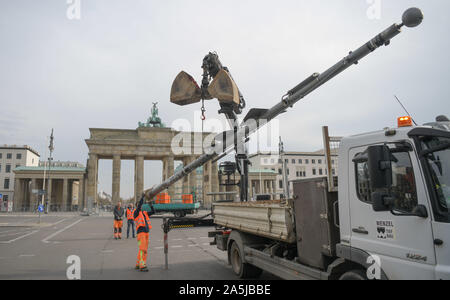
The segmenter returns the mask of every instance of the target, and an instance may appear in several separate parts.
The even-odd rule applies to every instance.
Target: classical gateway
[[[135,176],[134,181],[135,201],[141,196],[144,190],[151,187],[144,187],[144,160],[159,160],[163,162],[162,181],[174,175],[174,161],[181,161],[184,165],[189,163],[201,155],[202,141],[210,133],[203,133],[180,132],[170,128],[156,127],[146,127],[142,126],[135,130],[113,129],[90,129],[90,138],[85,140],[89,150],[89,156],[87,164],[87,177],[86,192],[87,208],[90,209],[97,201],[98,165],[99,160],[105,159],[113,161],[112,182],[112,202],[116,203],[120,198],[120,178],[121,160],[135,160]],[[202,193],[203,205],[209,206],[213,198],[206,194],[219,192],[217,163],[210,162],[205,165],[203,174],[204,186]],[[195,171],[183,180],[182,185],[183,193],[187,194],[191,192],[190,187],[197,186],[197,177]],[[180,153],[173,153],[172,148],[173,137],[183,137],[178,145],[184,150]],[[168,189],[169,194],[173,199],[175,192],[173,186]]]

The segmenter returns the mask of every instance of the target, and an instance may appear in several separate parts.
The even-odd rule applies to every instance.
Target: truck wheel
[[[180,211],[176,211],[175,213],[174,211],[174,216],[177,218],[181,218],[182,216],[182,212]]]
[[[339,280],[344,281],[363,281],[368,280],[367,276],[366,271],[362,270],[352,270],[342,275]]]
[[[262,270],[252,265],[243,262],[243,258],[240,250],[236,242],[233,242],[230,252],[230,259],[233,271],[239,278],[244,279],[257,278],[262,274]]]

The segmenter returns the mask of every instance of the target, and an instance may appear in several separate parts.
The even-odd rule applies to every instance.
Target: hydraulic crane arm
[[[333,66],[321,74],[316,73],[311,76],[289,91],[287,93],[278,104],[269,109],[254,109],[250,110],[243,123],[234,132],[236,136],[232,138],[224,138],[227,132],[217,135],[213,142],[210,149],[206,149],[205,153],[196,160],[186,166],[164,182],[157,186],[144,192],[144,196],[147,200],[151,200],[155,196],[199,167],[221,155],[213,151],[219,145],[224,152],[228,151],[234,147],[238,151],[235,139],[244,143],[248,140],[248,136],[253,133],[291,107],[299,101],[322,85],[347,69],[378,48],[384,45],[389,45],[391,40],[400,33],[403,26],[414,27],[420,25],[423,19],[423,15],[420,9],[416,8],[409,8],[403,15],[402,24],[394,24],[357,49]],[[195,82],[188,74],[182,74],[189,84],[183,87],[185,91],[179,86],[175,86],[180,74],[176,79],[172,88],[172,94],[177,93],[176,99],[183,100],[176,104],[184,103],[193,103],[200,98],[199,94],[205,97],[204,92],[200,93],[201,90],[195,90]],[[212,63],[209,67],[209,74],[204,73],[205,89],[206,87],[206,75],[213,75],[216,70],[215,80],[221,71],[225,71],[229,75],[228,71],[224,69],[220,63],[216,54],[205,57],[204,63],[209,58]],[[240,99],[242,96],[235,86],[230,86],[228,90],[234,91],[233,97]],[[215,84],[214,80],[207,88],[211,93],[211,85]],[[245,122],[253,118],[256,122]],[[216,97],[220,100],[221,94]],[[213,96],[213,92],[208,96]],[[187,95],[193,99],[188,99]]]

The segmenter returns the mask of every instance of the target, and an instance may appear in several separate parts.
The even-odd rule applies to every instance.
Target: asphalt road
[[[208,244],[212,241],[207,234],[212,228],[195,228],[174,230],[169,233],[169,270],[164,270],[163,233],[161,227],[162,219],[156,217],[152,219],[152,228],[150,236],[148,264],[150,271],[145,273],[134,270],[137,253],[137,239],[126,239],[126,225],[124,224],[123,240],[114,240],[112,215],[83,217],[76,214],[45,215],[41,217],[40,223],[37,215],[29,214],[19,215],[0,215],[0,279],[31,279],[35,280],[54,279],[67,279],[68,257],[74,255],[80,257],[81,267],[81,279],[101,280],[106,279],[115,279],[134,280],[138,279],[187,280],[238,280],[227,263],[226,253]],[[271,275],[264,273],[260,279],[277,279]]]

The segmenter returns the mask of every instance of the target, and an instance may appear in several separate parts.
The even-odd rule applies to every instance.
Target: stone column
[[[68,211],[68,179],[64,178],[66,179],[63,179],[63,184],[62,201],[62,211]]]
[[[174,174],[174,157],[172,156],[168,156],[167,159],[167,174],[166,172],[167,179],[173,176]],[[168,188],[168,192],[171,198],[174,198],[175,194],[175,186],[173,185]]]
[[[163,161],[162,174],[162,181],[165,181],[167,178],[167,159],[165,158],[163,158],[162,163]]]
[[[13,202],[13,210],[16,211],[20,211],[22,206],[23,198],[22,180],[20,179],[15,179],[14,188],[14,198],[10,200],[14,201]]]
[[[37,188],[36,179],[32,178],[34,179],[31,179],[30,188],[29,190],[30,204],[29,210],[32,211],[33,211],[37,208],[36,203],[37,205],[37,194],[33,194],[33,189],[35,189]]]
[[[215,193],[219,192],[219,188],[218,169],[218,164],[217,162],[213,162],[212,164],[211,162],[211,169],[210,167],[211,173],[211,178],[210,176],[211,186],[211,192]],[[218,200],[220,198],[216,196]]]
[[[188,176],[188,184],[190,191],[190,192],[195,191],[197,194],[197,174],[196,170],[193,170]],[[188,159],[188,163],[190,163],[194,161],[195,159],[195,157],[191,157]]]
[[[112,179],[112,204],[115,205],[120,201],[120,184],[121,164],[121,159],[120,155],[114,155],[113,158]]]
[[[182,194],[184,195],[191,194],[192,192],[192,188],[190,185],[189,178],[191,175],[190,173],[189,175],[184,177],[182,183]],[[190,158],[188,157],[187,157],[183,159],[183,167],[186,167],[190,162]]]
[[[144,157],[142,156],[137,156],[135,160],[135,201],[139,201],[142,194],[144,190]]]
[[[98,156],[95,154],[91,154],[90,152],[89,157],[87,169],[87,200],[86,198],[87,210],[90,211],[93,207],[93,206],[97,201],[97,182],[98,174],[97,176],[98,170]]]
[[[51,200],[52,196],[52,179],[48,179],[47,192],[47,199],[49,211],[50,211],[50,209],[52,202]]]
[[[83,211],[84,207],[85,209],[84,188],[84,178],[83,178],[79,180],[78,201],[78,205],[79,211]]]

